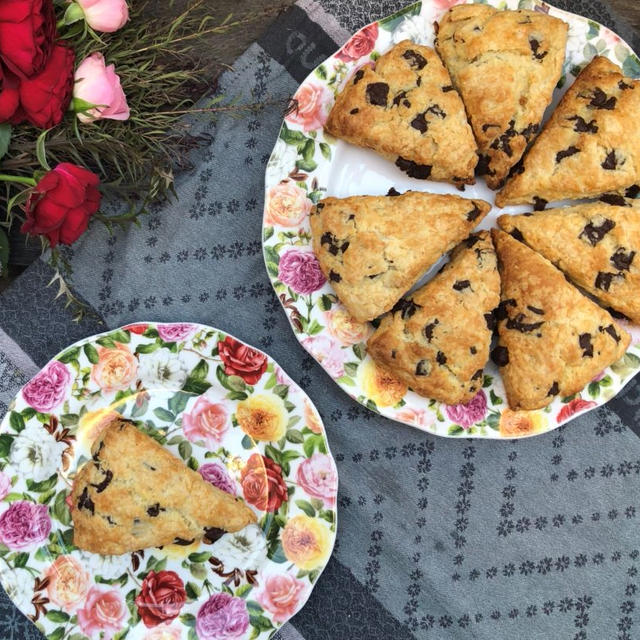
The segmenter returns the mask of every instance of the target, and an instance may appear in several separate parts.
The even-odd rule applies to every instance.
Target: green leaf
[[[27,407],[22,410],[21,414],[25,420],[29,420],[30,419],[36,415],[36,410],[31,407]]]
[[[286,434],[286,438],[289,442],[299,444],[303,443],[305,439],[301,431],[294,429],[289,429]]]
[[[127,627],[127,628],[122,630],[118,632],[113,636],[113,640],[124,640],[128,634],[131,629],[131,627]]]
[[[242,439],[241,443],[243,448],[248,450],[254,448],[255,444],[253,440],[249,435],[245,435]]]
[[[323,331],[323,326],[318,323],[316,319],[313,319],[313,320],[306,330],[307,334],[311,335],[315,335]]]
[[[131,413],[131,418],[136,418],[146,414],[148,410],[149,400],[148,396],[145,394],[137,396],[132,408]]]
[[[172,423],[175,421],[176,417],[173,413],[163,408],[159,407],[153,410],[153,412],[156,417],[162,421]]]
[[[274,263],[277,272],[277,266],[278,268],[280,258],[278,253],[273,246],[267,246],[263,249],[266,261]]]
[[[487,417],[486,420],[487,425],[492,429],[497,430],[499,429],[500,414],[496,412],[490,412]]]
[[[323,311],[327,311],[331,309],[333,303],[332,302],[331,298],[327,294],[323,294],[320,298],[318,302],[318,304],[319,308]]]
[[[119,329],[109,334],[109,337],[113,339],[115,342],[124,343],[129,343],[131,339],[130,333],[121,329]]]
[[[100,345],[106,348],[112,349],[116,348],[116,344],[112,338],[108,336],[104,336],[97,339],[96,342]]]
[[[193,563],[201,563],[207,561],[211,557],[211,553],[205,551],[200,552],[194,552],[188,555],[188,560]]]
[[[277,384],[273,387],[272,392],[284,400],[287,396],[289,391],[289,389],[288,385],[282,384]]]
[[[207,569],[205,565],[197,563],[189,565],[189,569],[193,577],[199,580],[204,580],[207,575]]]
[[[54,631],[47,635],[47,639],[50,640],[60,640],[64,637],[65,633],[65,628],[63,627],[57,627]]]
[[[257,616],[255,615],[250,615],[249,618],[251,626],[255,629],[257,629],[261,632],[263,631],[267,631],[274,628],[272,623],[266,616],[262,615]]]
[[[25,567],[27,563],[29,558],[29,554],[24,552],[16,555],[14,559],[14,566],[20,568],[21,568]]]
[[[491,389],[490,392],[490,398],[493,405],[499,405],[503,402],[501,398],[494,393],[493,389]]]
[[[187,460],[192,454],[192,446],[186,439],[180,442],[178,447],[179,453],[183,460]]]
[[[588,392],[591,397],[596,398],[599,394],[599,386],[598,382],[590,382],[588,386]]]
[[[307,458],[311,457],[317,444],[317,435],[313,435],[308,437],[305,441],[303,445],[303,450]]]
[[[248,600],[246,604],[247,610],[250,614],[258,615],[263,614],[264,610],[260,604],[256,601],[252,600]]]
[[[331,160],[331,147],[327,143],[321,142],[319,144],[321,152],[324,158],[328,160]]]
[[[364,359],[364,358],[366,354],[366,347],[365,343],[359,343],[355,345],[354,344],[353,349],[354,353],[360,360]]]
[[[231,391],[242,392],[246,390],[247,386],[244,380],[239,376],[233,375],[227,376],[227,382]]]
[[[199,464],[197,460],[192,456],[188,459],[187,464],[187,466],[191,469],[195,471],[199,470]]]
[[[209,366],[205,359],[201,359],[191,372],[190,371],[189,377],[195,380],[205,380],[208,374],[209,370]]]
[[[313,506],[308,501],[300,499],[295,501],[295,503],[304,513],[310,517],[316,517],[316,512]]]
[[[6,122],[1,124],[0,125],[0,159],[5,156],[8,150],[10,142],[12,132],[12,128],[10,123]]]
[[[185,590],[187,595],[189,599],[195,600],[199,597],[201,593],[201,589],[195,583],[191,582],[187,582],[185,586]]]
[[[634,54],[629,54],[623,64],[623,70],[624,74],[634,78],[640,77],[640,59]]]
[[[183,391],[198,395],[201,395],[207,391],[211,387],[210,383],[203,380],[196,380],[190,377],[188,377],[185,383],[182,388]]]
[[[182,614],[180,617],[180,621],[186,626],[190,628],[195,628],[196,620],[195,616],[193,614],[185,613],[187,614]]]
[[[159,343],[155,343],[143,344],[139,344],[136,348],[134,353],[147,354],[151,353],[162,347]]]
[[[61,362],[66,364],[71,362],[77,360],[80,352],[80,347],[76,347],[63,352],[60,356],[56,359]]]
[[[40,133],[36,141],[36,156],[41,167],[46,171],[50,171],[51,168],[47,161],[46,156],[45,141],[48,130],[45,130]]]
[[[583,54],[584,58],[588,60],[592,58],[598,54],[597,50],[595,46],[589,42],[588,42],[584,45],[583,50]]]
[[[46,617],[53,622],[58,623],[62,623],[66,622],[71,618],[68,614],[62,611],[54,610],[50,610],[52,611],[47,612]]]
[[[58,477],[56,472],[49,478],[45,480],[38,482],[34,482],[33,480],[29,479],[26,480],[27,487],[29,491],[40,492],[48,491],[54,487],[57,483]]]
[[[11,410],[9,421],[11,428],[19,434],[26,426],[23,418],[21,414]]]
[[[83,350],[88,360],[93,364],[97,364],[99,360],[98,352],[93,345],[88,343],[84,345]]]
[[[272,227],[265,227],[263,231],[263,242],[267,241],[273,236],[274,232],[274,228]]]
[[[464,433],[464,429],[461,426],[457,425],[451,425],[447,431],[448,435],[453,435],[451,436],[458,435]]]
[[[236,589],[235,596],[238,597],[246,598],[249,593],[252,589],[252,585],[251,585],[247,583],[242,585]]]
[[[158,333],[157,329],[156,329],[152,327],[149,327],[144,331],[143,336],[150,338],[154,338],[154,339],[159,337],[159,333]]]
[[[64,427],[71,427],[77,425],[79,421],[79,414],[68,413],[60,415],[60,421]]]
[[[316,75],[321,79],[325,80],[327,78],[327,74],[326,67],[323,65],[319,65],[315,70]]]
[[[199,640],[197,633],[195,630],[195,629],[190,628],[188,631],[188,635],[187,640]]]
[[[314,171],[317,167],[317,163],[312,160],[306,160],[297,160],[295,165],[297,169],[310,172],[310,171]]]
[[[600,25],[596,22],[589,20],[588,21],[589,29],[587,35],[587,39],[592,39],[598,36],[600,31]]]
[[[288,561],[285,555],[281,544],[279,540],[275,540],[274,542],[269,545],[267,556],[275,563],[284,563]]]
[[[344,364],[344,367],[345,371],[349,376],[354,377],[357,375],[357,371],[359,366],[359,363],[355,362],[349,362]]]
[[[296,145],[304,141],[305,137],[303,133],[299,131],[292,130],[287,127],[286,123],[283,123],[279,136],[286,144],[291,145]]]
[[[274,278],[278,278],[279,276],[279,271],[278,264],[274,263],[270,261],[266,261],[266,267],[268,272],[270,276]]]
[[[168,406],[171,411],[176,415],[180,414],[185,408],[191,395],[182,391],[178,391],[169,401]]]
[[[343,384],[349,386],[356,386],[355,382],[351,377],[347,376],[342,376],[336,379],[336,383]],[[377,409],[373,409],[374,411]]]
[[[325,520],[330,523],[333,523],[335,520],[335,514],[333,511],[329,510],[323,510],[319,512],[320,519],[321,518]]]

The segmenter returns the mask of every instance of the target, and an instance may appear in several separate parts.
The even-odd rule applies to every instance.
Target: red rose
[[[355,34],[349,40],[336,55],[337,58],[346,62],[358,59],[370,53],[374,48],[378,35],[378,23],[372,23]]]
[[[283,502],[288,500],[287,488],[281,472],[281,467],[269,458],[255,452],[249,458],[241,473],[241,483],[245,500],[259,509],[265,511],[277,511]]]
[[[141,335],[147,330],[148,326],[147,324],[132,324],[124,327],[123,328],[124,330],[128,330],[129,332],[134,333],[138,335]]]
[[[253,385],[260,379],[267,367],[267,357],[262,353],[241,343],[230,337],[226,337],[224,341],[218,342],[218,346],[219,354],[225,366],[224,368],[226,375],[236,375],[240,377],[248,384]]]
[[[1,0],[0,5],[0,56],[10,69],[22,77],[30,77],[40,72],[44,67],[49,59],[56,36],[56,20],[52,0]]]
[[[20,119],[25,119],[35,126],[44,129],[50,128],[60,123],[63,118],[71,100],[74,80],[74,65],[75,55],[72,49],[62,45],[56,45],[47,64],[39,74],[27,79],[22,79],[19,86],[20,104],[21,108],[18,112]]]
[[[86,229],[90,218],[99,208],[101,196],[97,188],[99,181],[98,176],[84,168],[68,163],[61,163],[42,177],[27,200],[25,211],[26,219],[21,229],[23,233],[30,233],[47,236],[52,247],[56,246],[59,242],[69,245],[79,238]]]
[[[140,594],[134,599],[140,616],[146,627],[153,627],[163,623],[169,623],[177,617],[186,601],[186,593],[183,582],[175,571],[161,571],[157,573],[152,569],[143,581]]]
[[[559,424],[567,420],[577,413],[595,406],[597,403],[593,401],[586,401],[579,397],[572,400],[561,409],[558,413],[556,419]]]
[[[5,69],[0,65],[0,123],[8,122],[14,116],[19,104],[18,79],[9,71]]]

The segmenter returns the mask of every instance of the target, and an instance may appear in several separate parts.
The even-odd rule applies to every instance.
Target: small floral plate
[[[268,638],[303,606],[331,554],[336,534],[337,473],[317,411],[302,390],[267,355],[218,330],[203,325],[139,323],[75,343],[47,364],[20,392],[0,425],[0,582],[13,602],[51,640],[103,639],[108,640],[211,640]],[[67,501],[75,472],[90,455],[91,444],[116,411],[126,417],[214,485],[245,500],[257,513],[258,523],[209,544],[188,542],[117,556],[100,556],[74,548],[72,521]]]
[[[556,399],[546,409],[529,412],[512,412],[507,406],[506,397],[497,367],[491,363],[486,366],[482,390],[467,404],[449,406],[423,398],[378,369],[366,352],[366,341],[374,327],[352,320],[325,280],[312,250],[308,215],[312,205],[325,196],[384,195],[390,189],[459,194],[455,187],[441,183],[413,179],[373,152],[350,145],[324,133],[323,126],[336,95],[355,71],[363,66],[374,65],[377,58],[394,44],[406,39],[433,47],[434,25],[452,5],[465,3],[460,0],[425,0],[361,29],[336,53],[322,63],[305,80],[294,95],[295,107],[286,117],[266,170],[263,230],[263,252],[269,277],[299,341],[346,393],[370,409],[392,419],[441,436],[459,436],[485,438],[519,438],[552,430],[577,414],[600,405],[615,396],[640,369],[640,327],[628,327],[634,340],[622,360],[598,375],[580,394]],[[604,55],[620,65],[627,76],[640,77],[640,61],[626,43],[606,27],[580,16],[559,10],[539,0],[491,0],[483,2],[501,9],[530,9],[557,16],[570,25],[564,71],[554,97],[554,106],[582,68],[595,55]],[[493,202],[495,195],[480,178],[476,185],[466,187],[464,196]],[[499,214],[525,212],[526,206],[499,209],[494,207],[478,228],[491,228]],[[440,260],[418,284],[422,284],[443,264]]]

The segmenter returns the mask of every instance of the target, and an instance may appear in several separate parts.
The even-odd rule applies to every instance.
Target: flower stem
[[[21,176],[14,176],[6,174],[0,174],[0,181],[9,182],[13,182],[30,186],[36,186],[36,180],[33,178]]]

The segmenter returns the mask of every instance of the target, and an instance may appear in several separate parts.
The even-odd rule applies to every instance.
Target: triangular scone
[[[557,396],[568,396],[579,391],[602,370],[623,356],[630,341],[629,335],[618,325],[607,312],[582,294],[545,258],[504,232],[494,229],[492,233],[498,257],[501,279],[501,300],[498,326],[499,344],[492,353],[493,361],[499,365],[509,404],[512,410],[528,410],[544,407]]]
[[[596,196],[605,192],[620,191],[640,181],[640,129],[637,125],[640,114],[640,81],[625,77],[618,66],[603,57],[595,57],[582,71],[564,96],[524,159],[522,172],[513,176],[496,196],[497,206],[527,203],[537,203],[543,205],[547,202]]]
[[[421,395],[449,404],[468,402],[482,386],[484,366],[488,359],[494,319],[494,310],[500,301],[500,282],[493,245],[489,233],[484,231],[470,236],[453,251],[450,262],[430,282],[396,304],[392,312],[383,318],[379,327],[368,341],[368,352],[376,362]]]
[[[324,274],[351,315],[358,321],[371,320],[389,310],[418,280],[422,274],[444,254],[465,238],[490,210],[490,204],[480,200],[471,200],[456,196],[415,192],[394,196],[354,196],[343,199],[330,197],[320,201],[310,216],[314,250]]]
[[[471,184],[475,183],[474,170],[477,163],[476,144],[460,97],[451,85],[449,74],[433,49],[406,40],[398,44],[378,59],[374,70],[364,66],[356,72],[338,96],[325,125],[325,130],[330,134],[359,146],[370,148],[391,160],[411,177],[451,182],[455,184]]]
[[[561,75],[565,52],[568,24],[547,14],[527,10],[505,11],[481,4],[465,4],[451,8],[439,23],[436,47],[450,74],[454,85],[461,95],[472,125],[481,158],[478,169],[485,174],[488,186],[494,189],[501,187],[510,170],[520,159],[528,143],[537,132],[545,110],[551,100],[553,91]]]
[[[499,226],[521,240],[552,262],[570,277],[572,281],[597,298],[605,305],[622,313],[635,322],[640,324],[640,201],[630,201],[631,206],[612,206],[601,203],[587,204],[515,216],[503,215],[498,220]]]
[[[156,547],[172,543],[176,540],[193,541],[216,535],[215,529],[235,532],[256,521],[256,515],[241,501],[213,486],[128,421],[118,418],[106,427],[92,446],[92,459],[84,465],[75,478],[71,495],[74,530],[73,542],[77,547],[100,554],[117,555],[149,547]]]

